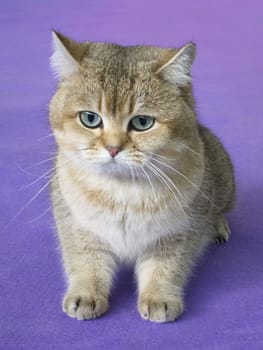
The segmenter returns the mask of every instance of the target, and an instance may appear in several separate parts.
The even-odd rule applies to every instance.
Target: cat
[[[133,264],[138,284],[138,311],[142,318],[156,322],[167,322],[176,320],[184,310],[183,294],[185,285],[197,258],[209,243],[227,241],[230,233],[225,214],[233,207],[235,194],[233,168],[229,157],[217,137],[205,127],[199,124],[195,111],[190,70],[195,56],[196,46],[191,42],[179,49],[167,49],[148,46],[123,46],[106,43],[76,42],[57,32],[53,32],[53,54],[51,58],[51,66],[58,80],[58,87],[50,103],[50,123],[57,145],[57,155],[52,184],[52,204],[68,285],[62,304],[63,311],[69,316],[80,320],[97,318],[108,309],[108,301],[113,275],[118,265],[123,263]]]

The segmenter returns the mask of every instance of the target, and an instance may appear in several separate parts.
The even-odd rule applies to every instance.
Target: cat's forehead
[[[114,77],[123,76],[139,75],[153,72],[155,70],[172,55],[174,54],[174,50],[170,49],[166,49],[150,46],[123,46],[115,44],[103,43],[91,43],[83,58],[83,63],[87,68],[92,67],[99,74],[101,70],[109,76],[113,75]]]
[[[108,115],[129,114],[136,108],[142,99],[142,91],[148,90],[142,87],[147,85],[150,79],[153,74],[154,66],[167,52],[160,48],[136,46],[125,47],[119,45],[98,43],[96,44],[91,44],[83,59],[82,63],[86,71],[86,82],[94,87],[97,86],[96,99],[97,107],[98,111]],[[140,98],[137,97],[140,93]]]
[[[90,43],[88,51],[87,49],[86,55],[88,58],[93,59],[100,61],[110,60],[112,62],[116,61],[123,62],[132,62],[135,64],[144,62],[146,65],[147,63],[151,64],[157,60],[161,59],[165,55],[171,51],[171,49],[163,49],[158,47],[148,46],[124,46],[116,44],[106,43]]]

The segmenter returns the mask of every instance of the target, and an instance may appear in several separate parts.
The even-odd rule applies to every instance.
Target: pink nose
[[[119,153],[120,149],[121,148],[117,147],[108,146],[106,147],[111,156],[114,157]]]

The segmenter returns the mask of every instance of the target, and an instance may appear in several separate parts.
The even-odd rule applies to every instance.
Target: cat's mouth
[[[135,176],[138,172],[138,170],[137,169],[142,167],[142,164],[140,164],[136,161],[130,159],[126,159],[120,156],[120,157],[116,156],[108,159],[98,165],[99,172],[106,175],[121,177],[126,178],[131,178]]]
[[[116,169],[116,171],[122,169],[123,171],[126,167],[127,168],[131,167],[131,163],[130,165],[129,162],[117,157],[116,157],[108,159],[104,164],[103,162],[102,166],[105,168],[109,168],[113,170]]]
[[[150,155],[146,156],[138,152],[135,154],[131,154],[125,150],[113,156],[103,151],[96,153],[87,148],[81,150],[81,154],[82,162],[86,163],[89,171],[92,171],[107,175],[115,176],[115,175],[119,176],[121,175],[125,177],[133,177],[137,174],[138,175],[146,170],[147,172],[147,163],[150,161],[151,157]],[[144,170],[140,169],[144,168]]]

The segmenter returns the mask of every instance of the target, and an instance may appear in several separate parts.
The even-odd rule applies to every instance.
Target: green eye
[[[80,112],[79,113],[79,118],[81,122],[85,127],[92,128],[96,128],[101,126],[102,124],[102,118],[97,114],[93,112],[86,111],[82,111]]]
[[[144,131],[150,129],[154,124],[155,120],[153,117],[140,115],[135,117],[130,121],[129,127],[137,131]]]

